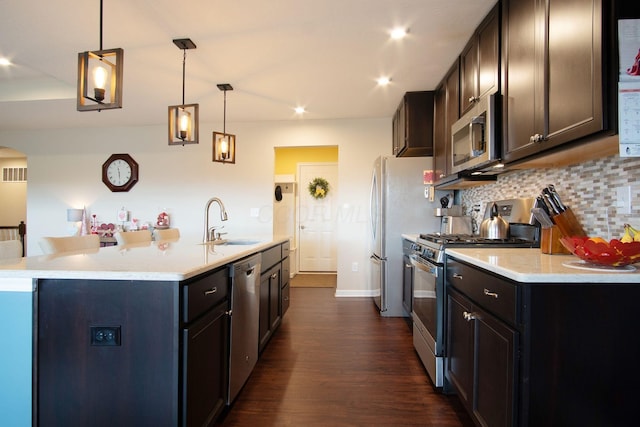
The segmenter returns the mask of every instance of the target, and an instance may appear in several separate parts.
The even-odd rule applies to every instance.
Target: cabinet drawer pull
[[[484,295],[495,298],[497,299],[499,295],[495,292],[491,292],[491,291],[485,288],[484,289],[483,291]]]
[[[205,291],[204,290],[204,295],[207,296],[213,294],[217,292],[217,287],[214,287],[209,290]]]
[[[463,312],[463,317],[466,321],[470,321],[476,319],[477,317],[477,315],[475,313],[471,312],[465,312],[467,311]]]
[[[461,274],[455,273],[453,275],[454,280],[455,279],[457,279],[462,280],[463,278],[463,276]]]

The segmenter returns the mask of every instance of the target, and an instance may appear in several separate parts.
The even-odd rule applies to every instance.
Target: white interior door
[[[336,230],[337,212],[338,168],[336,163],[299,163],[298,168],[299,186],[298,227],[299,245],[299,272],[335,272],[337,268]],[[329,191],[323,199],[316,199],[311,196],[308,190],[309,183],[318,177],[324,178],[329,184]]]

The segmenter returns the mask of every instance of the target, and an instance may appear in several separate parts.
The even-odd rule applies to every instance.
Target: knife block
[[[571,237],[588,236],[584,230],[572,211],[570,207],[566,207],[565,211],[559,214],[554,215],[552,219],[556,226],[559,230],[563,237]]]
[[[540,245],[541,253],[546,254],[571,254],[560,242],[560,238],[563,236],[557,226],[541,228]]]

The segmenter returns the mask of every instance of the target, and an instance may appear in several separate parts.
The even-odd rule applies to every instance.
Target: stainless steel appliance
[[[445,257],[447,248],[462,247],[495,247],[493,246],[520,248],[540,247],[540,225],[532,216],[531,209],[536,206],[535,198],[530,199],[512,199],[495,202],[503,218],[510,222],[510,237],[505,239],[487,239],[474,234],[445,235],[438,233],[420,234],[416,242],[412,245],[409,257],[414,268],[413,285],[413,340],[415,349],[436,387],[448,392],[449,388],[444,379],[443,359],[446,353],[444,340],[445,334],[446,305],[444,271]]]
[[[446,215],[441,217],[441,224],[440,233],[445,235],[456,234],[472,234],[472,224],[471,217],[467,216],[456,216]]]
[[[252,371],[257,361],[258,355],[259,333],[259,319],[261,254],[257,254],[234,263],[230,271],[232,282],[229,366],[229,386],[227,404],[231,404],[245,383]]]
[[[451,133],[452,137],[451,151],[452,157],[452,174],[481,167],[498,160],[500,155],[497,143],[497,137],[499,130],[497,108],[499,107],[498,94],[491,94],[480,99],[473,108],[452,125]]]
[[[382,316],[407,317],[411,314],[403,310],[402,299],[403,258],[401,234],[406,233],[418,233],[425,230],[439,230],[439,219],[433,216],[432,212],[439,204],[428,200],[425,196],[425,187],[423,183],[423,171],[433,169],[433,159],[429,157],[417,157],[399,158],[381,156],[374,163],[370,199],[370,225],[371,229],[370,252],[370,278],[374,301]],[[436,199],[447,193],[441,192]]]

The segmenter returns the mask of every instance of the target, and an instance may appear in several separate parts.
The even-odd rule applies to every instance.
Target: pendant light
[[[168,106],[168,141],[169,145],[198,144],[199,128],[199,104],[185,104],[185,83],[186,49],[195,49],[196,47],[192,40],[188,39],[174,39],[173,42],[177,47],[183,50],[182,83],[182,105]]]
[[[223,133],[213,132],[213,162],[230,163],[235,163],[235,145],[236,139],[235,135],[226,133],[226,95],[227,91],[233,90],[233,87],[227,83],[217,85],[218,89],[224,92]]]
[[[103,50],[102,36],[103,22],[103,0],[100,0],[100,49],[96,51],[88,51],[78,53],[77,111],[99,111],[106,109],[122,108],[123,57],[123,49],[119,48]]]

